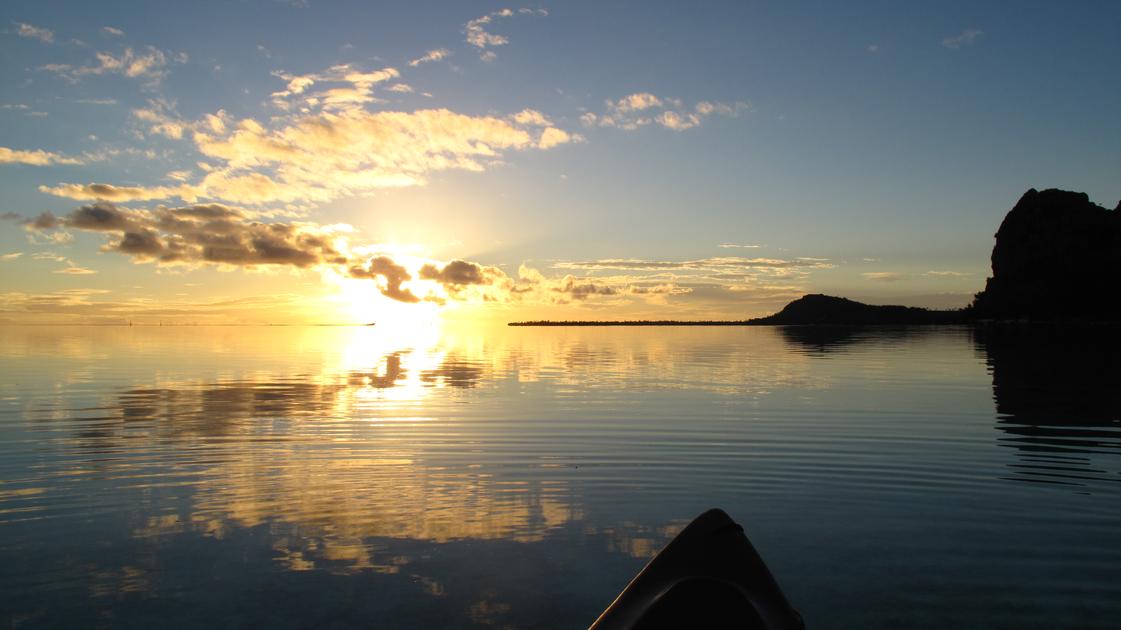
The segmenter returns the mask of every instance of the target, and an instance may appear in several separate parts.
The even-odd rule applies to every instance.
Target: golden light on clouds
[[[513,259],[502,264],[436,254],[431,247],[393,242],[410,224],[411,205],[435,205],[407,240],[432,238],[432,216],[484,213],[486,201],[465,199],[456,191],[441,190],[426,202],[395,189],[424,187],[443,173],[481,173],[509,167],[512,156],[588,142],[575,126],[633,131],[647,126],[682,131],[696,127],[711,116],[735,117],[750,108],[745,102],[694,101],[641,90],[602,100],[602,106],[561,114],[529,106],[469,111],[426,103],[435,96],[422,89],[422,78],[454,55],[448,48],[431,48],[393,63],[340,62],[318,70],[273,68],[260,112],[215,106],[184,116],[177,101],[162,92],[164,78],[189,57],[153,47],[127,47],[101,53],[81,64],[56,64],[39,68],[76,84],[112,73],[140,81],[150,93],[126,111],[130,134],[145,147],[70,154],[45,150],[0,148],[0,161],[36,166],[79,166],[128,153],[154,161],[162,155],[191,156],[154,181],[124,177],[103,181],[42,183],[37,190],[54,197],[89,202],[81,207],[22,220],[32,243],[65,245],[82,232],[102,235],[101,252],[115,252],[165,273],[185,273],[204,268],[296,277],[284,294],[221,295],[195,290],[173,295],[125,297],[112,289],[105,294],[39,294],[12,291],[0,316],[18,320],[48,312],[60,321],[115,322],[175,318],[194,312],[193,321],[215,322],[235,311],[240,321],[376,322],[405,329],[424,326],[444,315],[496,318],[515,311],[529,317],[579,307],[590,314],[605,308],[647,317],[685,301],[709,300],[711,306],[693,311],[703,317],[768,285],[762,279],[783,278],[782,286],[825,264],[799,260],[715,258],[677,261],[606,258],[583,262],[555,258],[544,263]],[[546,17],[547,11],[526,8],[495,11],[464,23],[465,42],[489,63],[509,40],[497,31],[517,17]],[[492,226],[476,218],[449,223],[440,234],[444,242],[474,241],[469,251],[491,251],[499,241]],[[52,271],[56,277],[92,276],[99,267],[82,261]],[[397,195],[392,202],[377,201],[377,217],[360,210],[362,198]],[[316,221],[324,209],[350,205],[341,222]],[[351,224],[374,226],[377,233],[363,233]]]

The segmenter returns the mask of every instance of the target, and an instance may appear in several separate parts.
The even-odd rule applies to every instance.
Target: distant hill
[[[1118,292],[1121,275],[1121,203],[1112,211],[1091,202],[1086,194],[1054,189],[1039,191],[1030,188],[1005,217],[995,235],[996,241],[991,257],[993,276],[987,280],[985,289],[977,294],[971,309],[973,317],[980,319],[1021,319],[1051,321],[1075,320],[1084,321],[1121,321]]]
[[[913,307],[890,305],[869,305],[845,298],[812,293],[790,303],[777,313],[766,317],[749,320],[748,325],[921,325],[964,323],[966,319],[965,311],[937,311]]]

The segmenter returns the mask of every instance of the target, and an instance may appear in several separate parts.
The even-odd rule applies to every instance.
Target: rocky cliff
[[[1000,319],[1120,321],[1118,290],[1121,285],[1121,204],[1112,211],[1091,202],[1086,194],[1052,189],[1041,191],[1031,189],[1025,193],[1005,217],[996,234],[996,242],[992,254],[992,277],[988,279],[984,290],[977,295],[971,310],[975,318]]]

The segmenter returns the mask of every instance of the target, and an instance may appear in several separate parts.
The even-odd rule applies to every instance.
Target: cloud
[[[860,274],[864,277],[869,280],[880,282],[895,282],[903,279],[904,274],[897,272],[867,272]]]
[[[510,117],[518,124],[529,126],[551,126],[552,122],[539,111],[531,109],[525,109]]]
[[[557,128],[548,128],[539,134],[508,120],[490,116],[470,116],[443,109],[429,109],[410,112],[353,110],[323,112],[287,119],[271,130],[252,119],[236,121],[223,112],[195,122],[175,121],[185,138],[190,138],[202,155],[222,163],[196,182],[146,187],[67,183],[39,187],[42,192],[78,200],[137,201],[178,198],[190,203],[206,198],[241,204],[260,204],[276,202],[325,202],[345,195],[360,194],[384,188],[423,185],[431,173],[449,170],[483,171],[502,160],[504,150],[546,149],[579,139]],[[157,117],[155,123],[166,134],[167,122]]]
[[[655,107],[662,107],[664,102],[653,94],[643,92],[632,94],[621,99],[614,103],[609,102],[609,108],[621,113],[626,112],[639,111]]]
[[[96,65],[74,66],[67,64],[49,64],[40,66],[40,70],[52,72],[69,81],[76,82],[83,77],[91,75],[117,74],[130,78],[144,79],[151,84],[157,83],[167,74],[169,65],[173,63],[182,64],[189,60],[187,53],[173,53],[161,50],[150,45],[139,51],[135,51],[132,47],[126,48],[118,55],[106,52],[95,53]]]
[[[174,104],[162,99],[154,99],[149,101],[149,107],[134,109],[131,113],[135,119],[149,125],[147,133],[162,135],[172,139],[181,139],[187,129],[186,125],[170,113],[174,111]]]
[[[100,289],[70,289],[58,291],[37,293],[14,292],[0,293],[0,314],[23,318],[28,321],[41,322],[45,319],[54,322],[111,323],[125,323],[135,318],[147,318],[152,323],[167,318],[187,317],[191,321],[208,321],[227,322],[261,321],[263,313],[266,321],[281,321],[301,318],[298,309],[307,302],[307,296],[298,295],[272,294],[265,296],[251,296],[242,298],[187,302],[165,297],[158,300],[147,298],[113,298],[111,291]]]
[[[47,260],[55,262],[65,262],[72,266],[74,265],[65,257],[53,252],[37,252],[31,256],[35,260]]]
[[[732,248],[737,248],[756,249],[764,246],[757,244],[743,244],[723,243],[718,245],[719,248],[729,249]]]
[[[194,265],[207,264],[238,266],[277,265],[306,268],[322,264],[347,264],[350,259],[338,250],[339,228],[314,224],[276,222],[267,223],[256,220],[256,213],[218,204],[203,204],[174,208],[158,207],[152,211],[127,209],[106,201],[79,207],[61,218],[46,212],[28,222],[28,229],[43,231],[62,227],[105,234],[109,239],[101,250],[123,253],[141,262]]]
[[[40,166],[44,166],[56,164],[69,165],[79,165],[85,162],[81,159],[43,150],[16,150],[5,147],[0,147],[0,164],[22,164]]]
[[[396,83],[386,88],[387,91],[397,93],[413,93],[414,89],[410,85],[402,83]]]
[[[420,276],[425,279],[434,280],[446,286],[459,287],[469,285],[491,284],[492,278],[506,275],[495,267],[484,267],[475,263],[457,259],[450,262],[442,268],[432,264],[425,264],[420,271]]]
[[[179,198],[192,201],[198,197],[198,190],[190,185],[170,186],[143,187],[133,186],[116,186],[108,184],[91,183],[89,184],[63,184],[53,187],[43,185],[39,187],[40,192],[77,200],[102,200],[122,202],[135,201],[143,201],[173,198]]]
[[[421,279],[429,280],[439,283],[447,294],[456,299],[468,299],[472,296],[484,300],[495,300],[502,296],[507,297],[519,294],[517,283],[498,268],[464,260],[456,259],[442,266],[438,264],[428,263],[421,267],[418,274]],[[497,291],[487,291],[486,288],[491,288]]]
[[[21,252],[13,252],[1,255],[0,256],[0,261],[4,262],[8,262],[13,261],[17,259],[24,254]]]
[[[54,42],[54,32],[48,29],[38,27],[24,23],[16,23],[17,29],[17,34],[21,37],[40,40],[43,43],[49,44]]]
[[[497,19],[513,17],[517,15],[530,15],[547,16],[548,12],[543,9],[537,9],[521,8],[516,11],[507,8],[499,10],[469,21],[464,25],[465,41],[470,45],[480,50],[480,58],[488,62],[493,60],[496,56],[494,52],[486,49],[508,44],[509,40],[505,36],[492,33],[486,29]]]
[[[976,28],[968,28],[957,35],[944,38],[941,43],[943,47],[950,49],[957,49],[971,44],[985,33],[981,30]]]
[[[400,73],[396,68],[388,67],[371,71],[363,70],[351,64],[341,64],[331,67],[322,72],[303,75],[292,75],[279,70],[272,75],[287,81],[286,89],[272,93],[272,102],[278,107],[284,110],[299,109],[305,112],[315,109],[332,110],[355,109],[367,103],[379,102],[373,94],[374,86],[399,77]],[[310,89],[321,84],[336,85],[316,91]]]
[[[101,30],[105,34],[112,37],[123,37],[125,34],[123,30],[110,26],[103,26]]]
[[[71,275],[88,275],[97,274],[96,270],[76,266],[72,266],[57,270],[52,273]]]
[[[614,296],[619,294],[619,289],[603,284],[598,284],[592,281],[579,280],[570,275],[564,277],[558,285],[549,288],[551,291],[564,294],[575,300],[584,300],[592,296]]]
[[[104,201],[79,207],[60,217],[47,212],[25,222],[26,228],[38,234],[67,229],[105,235],[102,251],[124,254],[136,262],[193,267],[211,265],[227,268],[252,268],[263,267],[313,270],[352,280],[372,280],[374,290],[387,298],[404,303],[459,301],[477,303],[530,303],[563,304],[601,299],[657,301],[692,291],[670,280],[624,276],[589,278],[570,274],[553,280],[523,264],[516,279],[497,267],[460,259],[443,262],[377,251],[379,246],[357,245],[351,242],[353,228],[343,225],[328,226],[309,222],[263,221],[259,212],[218,204],[198,204],[172,208],[132,209]],[[95,271],[77,266],[65,258],[50,253],[50,259],[68,264],[56,274],[87,274]]]
[[[943,277],[960,278],[969,277],[974,274],[971,273],[952,271],[938,271],[932,270],[924,273],[925,276],[938,277]]]
[[[656,122],[669,129],[676,131],[683,131],[700,125],[700,117],[694,114],[688,114],[682,115],[672,111],[666,111],[655,117]]]
[[[878,44],[870,44],[866,46],[866,52],[871,54],[875,54],[879,52],[880,48]]]
[[[692,270],[715,271],[764,269],[814,269],[831,268],[835,266],[826,259],[810,258],[801,258],[789,260],[766,258],[720,257],[681,261],[662,261],[635,259],[606,259],[578,262],[558,262],[556,268],[595,270],[666,270],[673,271]]]
[[[372,258],[363,265],[357,265],[350,268],[349,273],[352,278],[370,278],[380,282],[379,287],[382,294],[394,300],[409,303],[416,303],[422,300],[410,291],[410,289],[402,288],[403,283],[412,279],[411,274],[401,265],[395,262],[387,256],[377,256]]]
[[[708,101],[700,101],[691,108],[686,108],[680,99],[659,97],[649,92],[638,92],[623,97],[617,100],[606,100],[604,113],[587,112],[580,116],[581,123],[587,127],[608,127],[626,130],[635,130],[648,125],[655,124],[676,131],[682,131],[699,126],[704,118],[712,115],[737,116],[750,107],[745,103],[739,102],[732,104]]]
[[[416,67],[424,63],[440,61],[448,57],[452,54],[449,50],[442,48],[429,51],[420,57],[412,60],[408,63],[412,67]]]
[[[570,142],[582,140],[582,137],[573,135],[563,130],[553,127],[549,127],[542,132],[537,144],[537,148],[545,150]]]

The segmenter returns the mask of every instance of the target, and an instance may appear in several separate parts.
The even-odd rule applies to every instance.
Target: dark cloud
[[[138,228],[137,222],[133,220],[129,213],[108,202],[100,202],[79,207],[66,216],[63,221],[66,226],[82,230],[111,232],[115,231],[122,232]]]
[[[123,253],[155,258],[164,252],[165,247],[155,230],[143,229],[135,232],[125,232],[120,241],[116,244],[115,249]]]
[[[567,276],[555,286],[551,287],[551,290],[558,293],[562,293],[575,300],[584,300],[591,296],[614,296],[620,294],[620,289],[613,286],[606,285],[588,281],[579,280],[571,276]]]
[[[456,301],[570,303],[613,303],[633,297],[654,301],[693,291],[676,283],[669,272],[639,277],[588,278],[569,275],[559,279],[547,279],[538,271],[523,266],[515,279],[500,268],[459,259],[445,263],[430,261],[416,269],[384,254],[359,257],[351,253],[342,228],[292,221],[261,221],[259,213],[215,203],[133,210],[105,200],[79,207],[60,217],[47,212],[24,222],[29,230],[45,233],[62,229],[96,232],[107,237],[101,250],[121,253],[141,262],[172,265],[280,266],[304,269],[329,268],[357,279],[368,279],[384,297],[406,303]],[[776,261],[757,259],[722,258],[680,263],[612,260],[567,264],[574,267],[608,268],[627,265],[649,272],[673,265],[701,268],[718,260],[723,265],[815,265],[815,261]],[[592,298],[619,298],[599,301]]]
[[[312,224],[255,221],[244,211],[219,204],[204,204],[175,208],[159,207],[152,211],[122,208],[110,202],[99,202],[77,208],[61,218],[47,212],[26,223],[30,229],[44,231],[62,227],[104,233],[112,239],[102,248],[107,251],[117,251],[145,261],[152,260],[164,263],[213,263],[239,266],[280,265],[305,268],[320,264],[347,264],[350,260],[334,248],[330,231]]]
[[[376,279],[380,276],[385,281],[385,285],[379,289],[386,297],[403,302],[412,303],[420,302],[419,298],[408,289],[401,287],[402,283],[411,280],[411,276],[405,268],[386,256],[378,256],[369,260],[365,266],[355,266],[350,268],[349,272],[351,277]]]
[[[475,263],[462,260],[454,260],[445,265],[442,269],[432,264],[425,264],[420,270],[419,274],[422,278],[436,281],[442,284],[461,285],[476,285],[489,283],[488,277],[483,267]]]
[[[61,223],[57,217],[48,211],[42,213],[36,217],[25,222],[25,224],[29,229],[38,230],[48,230],[60,227]]]
[[[468,287],[491,287],[505,290],[511,293],[517,293],[517,285],[502,270],[496,267],[485,266],[472,262],[456,259],[441,267],[430,263],[420,267],[419,276],[423,279],[440,283],[448,294],[454,297],[461,297]],[[485,291],[478,294],[486,301],[495,301],[499,297]]]

